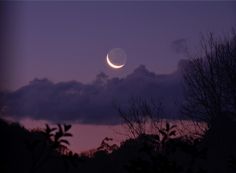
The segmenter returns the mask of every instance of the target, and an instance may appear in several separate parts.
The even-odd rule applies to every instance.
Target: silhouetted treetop
[[[184,77],[185,79],[185,85],[187,93],[186,103],[184,108],[186,114],[191,117],[203,119],[209,123],[217,116],[231,116],[236,117],[236,36],[233,32],[231,38],[217,39],[211,34],[206,38],[202,39],[202,49],[203,55],[196,56],[190,61],[185,69]]]

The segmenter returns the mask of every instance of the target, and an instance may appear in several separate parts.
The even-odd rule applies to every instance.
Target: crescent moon
[[[125,64],[121,65],[116,65],[111,62],[109,58],[108,53],[106,59],[106,60],[109,66],[116,69],[122,68]]]

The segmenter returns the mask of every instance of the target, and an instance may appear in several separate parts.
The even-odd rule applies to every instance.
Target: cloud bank
[[[42,119],[56,122],[65,121],[75,121],[86,124],[116,124],[120,122],[119,116],[117,111],[114,107],[114,103],[119,104],[123,106],[128,104],[130,99],[136,97],[150,99],[162,103],[166,118],[177,118],[180,116],[179,109],[183,101],[182,80],[180,69],[184,62],[180,62],[178,70],[171,74],[159,75],[151,72],[142,64],[129,75],[124,78],[109,78],[106,74],[102,73],[98,74],[95,80],[89,84],[85,84],[75,81],[54,83],[47,79],[35,79],[25,86],[15,91],[7,93],[1,93],[1,96],[4,101],[4,111],[13,117],[19,119],[28,117],[35,119]]]

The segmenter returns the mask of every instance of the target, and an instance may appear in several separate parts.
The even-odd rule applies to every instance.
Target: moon
[[[126,62],[126,53],[122,50],[124,49],[119,48],[115,48],[113,49],[107,54],[106,58],[107,64],[111,67],[115,69],[119,69],[125,66]]]
[[[109,66],[116,69],[122,68],[125,64],[121,65],[116,65],[111,62],[109,58],[109,56],[107,53],[106,59]]]

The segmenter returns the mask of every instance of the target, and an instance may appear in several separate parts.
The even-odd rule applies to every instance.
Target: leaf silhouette
[[[171,130],[177,127],[177,125],[173,125],[170,127],[170,131]]]
[[[166,135],[166,132],[162,129],[159,130],[159,131],[163,136]]]
[[[68,145],[70,145],[70,143],[66,140],[65,139],[61,139],[60,141],[59,139],[59,143],[64,143]]]
[[[166,131],[169,131],[170,129],[170,125],[167,121],[166,126]]]
[[[175,136],[176,135],[176,131],[171,131],[169,134],[169,136]]]
[[[64,133],[63,137],[64,136],[67,137],[71,137],[74,136],[70,133]]]
[[[61,124],[57,124],[58,128],[58,133],[59,131],[61,135],[63,132],[63,130]]]
[[[157,141],[161,140],[160,139],[159,135],[153,135],[153,138]]]
[[[70,125],[69,125],[64,124],[64,130],[65,132],[69,130],[69,128],[70,130],[72,126]]]
[[[104,141],[112,141],[114,139],[112,138],[106,137],[105,136]]]

